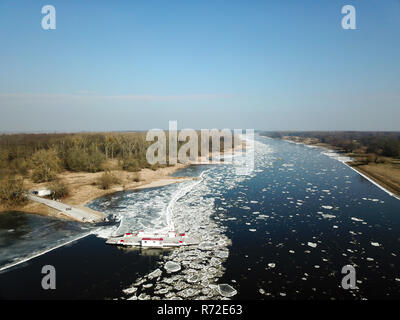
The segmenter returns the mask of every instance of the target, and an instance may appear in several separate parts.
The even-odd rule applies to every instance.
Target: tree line
[[[21,204],[24,200],[22,194],[24,179],[30,179],[36,183],[49,182],[54,190],[54,196],[61,197],[68,195],[68,186],[58,179],[58,174],[65,170],[75,172],[95,172],[104,171],[103,175],[98,179],[97,184],[100,188],[105,189],[118,182],[118,178],[111,174],[108,169],[110,160],[114,162],[113,167],[117,164],[119,169],[134,172],[134,181],[140,181],[138,173],[142,168],[149,168],[155,170],[166,165],[158,164],[150,165],[146,158],[147,149],[154,141],[146,141],[146,132],[112,132],[108,133],[81,133],[31,134],[0,134],[0,204],[7,205],[14,205]],[[220,150],[224,150],[224,140],[220,138]],[[186,142],[178,141],[178,148]],[[167,140],[167,160],[168,158],[168,137]],[[210,152],[212,147],[210,137]],[[199,142],[199,155],[200,153],[200,140]]]
[[[149,165],[146,159],[146,151],[151,142],[147,142],[145,132],[125,132],[121,133],[86,133],[64,134],[6,134],[0,135],[0,204],[21,204],[24,198],[20,196],[23,189],[23,179],[28,178],[37,183],[51,182],[58,195],[67,195],[66,185],[57,180],[58,174],[64,170],[79,172],[92,172],[107,171],[107,160],[116,160],[121,169],[133,172],[137,172],[144,168],[155,169],[161,165]]]
[[[3,174],[11,173],[18,174],[25,176],[29,170],[33,170],[33,179],[37,182],[52,180],[54,174],[59,170],[94,172],[102,171],[104,163],[109,159],[119,159],[122,169],[133,171],[137,171],[145,167],[151,167],[147,164],[146,157],[146,150],[150,143],[145,140],[145,133],[137,132],[131,133],[89,133],[67,134],[28,134],[0,135],[0,169]]]

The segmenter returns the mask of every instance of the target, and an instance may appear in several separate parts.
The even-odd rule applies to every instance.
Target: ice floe
[[[225,297],[232,297],[236,295],[237,293],[237,291],[231,286],[227,284],[221,284],[217,286],[220,294]]]
[[[181,270],[181,268],[180,264],[177,263],[172,261],[168,261],[164,266],[164,267],[167,271],[168,272],[176,272],[180,270]]]

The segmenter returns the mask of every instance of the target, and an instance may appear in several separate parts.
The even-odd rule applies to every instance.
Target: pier
[[[45,205],[59,211],[61,214],[66,216],[74,220],[81,222],[90,223],[94,223],[102,221],[105,217],[105,214],[91,209],[83,206],[72,206],[58,201],[42,198],[28,193],[27,197],[29,200],[37,202]]]

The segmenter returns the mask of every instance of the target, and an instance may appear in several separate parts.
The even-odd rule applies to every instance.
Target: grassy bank
[[[361,173],[367,176],[378,184],[394,194],[400,197],[400,169],[399,165],[391,163],[375,164],[354,164],[351,162],[347,163]]]

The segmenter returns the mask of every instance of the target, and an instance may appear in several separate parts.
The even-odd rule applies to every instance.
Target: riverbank
[[[350,157],[355,160],[344,162],[362,175],[366,177],[388,192],[394,195],[398,198],[400,198],[400,162],[395,159],[387,157],[380,157],[385,161],[378,163],[370,162],[366,163],[365,160],[368,154],[363,154],[345,153],[337,147],[325,143],[321,143],[318,139],[314,138],[293,136],[285,136],[281,138],[285,140],[328,149],[329,150],[344,154],[344,156]]]
[[[129,172],[121,170],[111,170],[110,172],[117,177],[120,182],[105,190],[99,188],[96,182],[103,172],[92,173],[82,172],[64,172],[59,175],[59,179],[65,183],[69,189],[69,195],[61,200],[63,203],[86,209],[85,205],[93,200],[102,196],[120,191],[151,188],[163,186],[174,183],[178,183],[194,179],[190,177],[171,177],[170,175],[176,171],[183,168],[188,165],[177,164],[176,165],[157,169],[158,170],[143,169],[136,173]],[[12,208],[13,211],[19,211],[27,213],[37,214],[70,220],[71,218],[57,210],[36,202],[29,201],[24,205]],[[25,186],[28,190],[46,188],[48,183],[34,183],[30,180],[25,180]],[[11,210],[5,207],[0,207],[0,213]]]
[[[351,162],[347,162],[347,164],[360,173],[364,175],[380,186],[394,195],[400,200],[400,169],[393,169],[390,164],[371,164],[365,165],[355,164]]]
[[[100,212],[95,212],[86,207],[87,203],[106,195],[122,191],[146,189],[147,188],[154,188],[196,179],[192,177],[173,177],[171,174],[188,166],[194,165],[217,164],[224,163],[219,160],[212,160],[223,153],[221,152],[210,152],[209,157],[198,156],[197,160],[185,164],[179,163],[172,165],[155,169],[142,169],[137,172],[131,172],[122,170],[119,161],[110,159],[103,165],[111,175],[115,177],[118,182],[112,185],[106,190],[100,188],[98,184],[98,180],[104,173],[104,171],[94,173],[65,171],[59,174],[57,178],[65,184],[69,191],[68,195],[61,200],[62,203],[70,206],[74,209],[87,211],[93,215],[102,216]],[[37,214],[82,222],[82,220],[77,220],[64,212],[53,208],[44,204],[32,201],[28,201],[23,205],[17,206],[10,208],[0,205],[0,212],[19,211],[27,213]],[[36,190],[49,188],[49,183],[35,183],[30,179],[25,179],[23,187],[27,190]],[[242,140],[242,143],[238,145],[233,149],[233,153],[242,151],[246,142]]]

